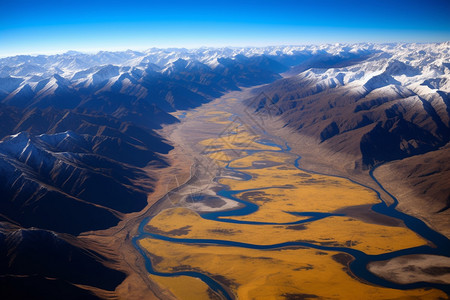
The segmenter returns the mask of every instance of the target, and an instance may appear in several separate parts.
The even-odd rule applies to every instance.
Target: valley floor
[[[177,299],[228,298],[251,299],[274,298],[295,299],[320,298],[347,299],[356,295],[358,299],[389,299],[407,297],[434,299],[447,296],[442,290],[450,283],[446,267],[439,264],[448,254],[448,249],[441,249],[449,241],[444,238],[433,240],[438,249],[430,247],[431,242],[422,231],[424,225],[404,226],[409,219],[388,206],[397,201],[377,184],[368,173],[356,173],[350,164],[351,158],[335,156],[323,149],[315,147],[315,142],[291,131],[274,118],[257,116],[239,102],[249,96],[249,90],[227,94],[194,110],[185,112],[181,123],[165,127],[162,132],[176,147],[169,155],[173,166],[161,171],[157,189],[150,197],[148,209],[145,213],[130,217],[115,236],[131,274],[117,290],[120,297],[128,298],[140,295],[149,298]],[[393,277],[392,266],[397,264],[397,268],[408,268],[412,279],[400,281]],[[382,208],[379,212],[374,211],[376,206]],[[127,243],[119,242],[122,236]]]

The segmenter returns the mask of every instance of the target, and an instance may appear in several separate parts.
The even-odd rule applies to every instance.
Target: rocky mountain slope
[[[248,57],[243,55],[217,57],[214,64],[206,64],[184,55],[184,51],[175,51],[165,59],[151,59],[152,53],[127,52],[121,53],[100,53],[93,55],[75,53],[53,56],[22,56],[0,59],[0,174],[0,263],[2,272],[0,276],[1,296],[13,299],[41,298],[52,299],[65,295],[69,298],[95,298],[106,295],[117,287],[125,277],[124,272],[114,269],[117,265],[113,252],[101,247],[108,255],[97,253],[98,246],[88,244],[76,237],[82,233],[114,227],[130,213],[141,211],[147,206],[147,197],[153,190],[158,169],[167,166],[165,155],[173,148],[154,131],[164,125],[179,121],[169,113],[181,109],[189,109],[205,103],[226,91],[269,82],[282,77],[277,73],[288,68],[265,56]],[[31,296],[19,286],[27,286],[38,292]],[[153,169],[152,176],[146,169]]]
[[[111,291],[125,278],[125,274],[105,266],[107,259],[96,252],[86,249],[73,237],[57,234],[50,231],[35,229],[20,229],[14,226],[5,226],[0,224],[0,283],[1,287],[0,292],[1,299],[59,299],[63,298],[72,299],[100,299],[96,296],[76,285],[84,285],[93,286],[97,288]]]
[[[385,163],[427,153],[444,147],[450,140],[450,42],[438,44],[403,44],[381,45],[364,57],[355,58],[352,49],[342,55],[340,59],[330,59],[329,55],[319,56],[291,69],[284,78],[255,90],[255,97],[247,100],[247,104],[256,112],[276,118],[280,117],[287,126],[315,140],[315,146],[327,149],[328,153],[341,154],[349,159],[340,162],[348,169],[365,172]],[[435,214],[448,214],[448,179],[445,172],[441,172],[442,164],[448,156],[448,146],[435,153],[441,158],[436,157],[422,172],[412,172],[424,157],[399,161],[395,164],[402,170],[395,173],[398,179],[414,190],[413,194],[423,202],[416,205],[427,205],[425,201],[432,201],[435,209],[426,216],[430,221]],[[427,194],[434,199],[424,200],[423,194]]]
[[[450,141],[450,43],[436,44],[371,44],[304,46],[286,46],[259,48],[150,49],[146,51],[103,52],[89,54],[70,51],[60,55],[14,56],[0,59],[0,252],[0,298],[27,299],[31,295],[22,286],[38,291],[32,297],[52,299],[64,294],[69,298],[94,299],[112,292],[124,278],[124,273],[117,269],[116,258],[107,249],[103,251],[79,238],[79,234],[114,227],[129,214],[143,209],[156,181],[145,168],[157,170],[168,165],[165,156],[172,147],[155,131],[163,125],[178,122],[172,112],[196,107],[231,90],[264,84],[247,103],[253,112],[282,120],[288,126],[314,139],[317,147],[325,147],[336,153],[344,153],[350,158],[351,168],[364,172],[386,162],[391,162],[414,188],[414,195],[426,194],[433,198],[434,214],[448,213],[448,190],[437,184],[446,173],[437,167],[445,161],[449,148],[442,148],[426,167],[414,168],[418,155],[427,155]],[[102,275],[82,277],[81,265]],[[402,166],[394,160],[410,157]]]

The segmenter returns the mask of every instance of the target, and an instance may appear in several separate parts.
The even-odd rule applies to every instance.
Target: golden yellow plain
[[[232,149],[237,150],[241,149],[244,150],[278,150],[280,148],[261,144],[256,142],[257,136],[249,133],[241,126],[234,124],[228,128],[226,133],[218,138],[212,138],[201,141],[200,144],[204,146],[209,146],[213,145],[218,150]]]
[[[289,161],[293,162],[295,160],[295,156],[291,154],[287,153],[279,152],[271,152],[264,151],[258,152],[246,156],[242,158],[237,159],[230,162],[230,167],[237,168],[248,168],[252,166],[255,161],[268,161],[280,163],[285,163]]]
[[[229,161],[233,159],[231,155],[225,151],[216,151],[207,154],[209,158],[210,158],[221,167],[225,167],[229,162]]]
[[[321,299],[437,299],[447,296],[442,291],[434,289],[397,290],[365,284],[351,277],[346,271],[346,267],[338,262],[336,255],[340,252],[314,250],[301,248],[295,249],[259,250],[225,246],[199,245],[193,245],[170,242],[149,238],[140,241],[141,245],[150,252],[159,257],[158,261],[153,261],[154,268],[158,271],[171,273],[175,270],[195,270],[218,280],[232,290],[238,299],[282,299],[288,296],[300,298],[309,295],[314,295]]]
[[[248,215],[228,217],[219,217],[224,220],[229,219],[240,221],[251,222],[262,222],[279,223],[283,224],[284,223],[290,223],[298,221],[307,219],[309,217],[297,216],[293,215],[279,210],[273,207],[264,206],[253,213]]]
[[[279,222],[294,222],[298,218],[288,213],[291,212],[331,212],[344,207],[380,203],[376,193],[369,189],[354,183],[347,179],[305,172],[289,165],[280,165],[259,169],[247,169],[241,171],[252,176],[251,180],[245,181],[228,178],[219,179],[219,183],[226,185],[232,190],[241,190],[252,189],[252,191],[239,193],[235,197],[252,202],[258,205],[259,209],[255,214],[241,217],[232,217],[238,220],[257,221],[256,218],[267,218],[265,222],[270,222],[276,220]]]
[[[153,275],[149,275],[150,279],[158,284],[162,290],[168,289],[173,296],[177,299],[184,300],[190,300],[194,299],[203,300],[210,300],[209,286],[199,279],[197,278],[186,276],[166,277]]]
[[[206,122],[214,123],[217,124],[222,124],[227,125],[232,123],[232,121],[230,119],[231,113],[222,111],[214,110],[213,111],[209,111],[203,114],[202,117],[204,117]]]
[[[210,239],[225,240],[260,245],[270,245],[288,242],[303,241],[318,245],[352,248],[374,255],[423,245],[427,242],[407,228],[386,226],[366,223],[356,219],[345,217],[330,217],[309,223],[298,225],[266,225],[236,224],[203,219],[197,213],[186,208],[171,208],[163,211],[150,221],[149,225],[163,235],[176,238],[180,236],[191,239]]]
[[[228,124],[231,122],[219,116],[216,117],[215,117],[208,119],[208,122],[211,122],[217,124]]]
[[[334,251],[320,251],[309,248],[266,250],[219,246],[174,243],[148,238],[139,242],[151,253],[159,257],[154,263],[157,270],[170,273],[176,270],[194,269],[212,277],[226,279],[222,283],[231,289],[239,299],[281,299],[316,295],[322,299],[437,299],[446,295],[438,290],[419,290],[404,291],[367,285],[350,276],[332,256],[339,253]],[[347,179],[305,172],[293,166],[295,155],[278,152],[279,148],[256,143],[260,137],[248,131],[246,127],[230,120],[230,114],[217,111],[212,111],[205,114],[207,122],[227,125],[226,135],[204,140],[200,144],[211,148],[214,152],[206,154],[222,167],[228,165],[237,168],[249,168],[242,171],[253,177],[247,181],[223,178],[218,181],[233,190],[252,190],[238,193],[236,197],[257,204],[259,209],[250,215],[228,217],[237,220],[282,223],[293,222],[308,218],[294,215],[288,212],[331,212],[344,207],[380,203],[376,193]],[[423,245],[427,242],[407,228],[372,224],[356,219],[343,216],[336,216],[298,225],[262,225],[236,224],[203,219],[195,212],[185,208],[166,209],[150,220],[148,230],[168,236],[195,239],[212,239],[233,241],[261,245],[267,245],[295,241],[306,241],[313,244],[357,249],[368,254],[378,254]],[[177,283],[168,278],[161,277],[158,282],[183,299],[202,299],[208,292],[203,282],[192,282],[186,278]],[[260,168],[251,168],[257,161],[272,161],[282,165]],[[227,149],[236,149],[243,158],[235,159],[236,155],[228,153]],[[245,150],[271,150],[247,155]],[[192,294],[185,290],[193,285]]]
[[[213,115],[218,116],[228,117],[232,115],[231,113],[219,110],[213,110],[209,111],[206,111],[208,112],[204,113],[205,116],[209,116]]]

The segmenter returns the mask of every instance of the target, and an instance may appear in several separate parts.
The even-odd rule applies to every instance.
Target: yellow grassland
[[[228,153],[225,151],[215,151],[217,152],[208,153],[207,156],[213,160],[217,165],[221,167],[225,167],[229,162],[229,161],[233,159],[233,153]]]
[[[206,116],[219,116],[223,118],[228,117],[230,117],[232,114],[228,112],[217,110],[212,110],[207,112],[203,115]]]
[[[207,118],[206,121],[209,122],[221,124],[227,124],[217,138],[205,139],[199,143],[203,146],[214,146],[215,149],[220,150],[230,149],[255,150],[279,150],[278,147],[269,146],[260,144],[255,141],[260,137],[252,132],[247,127],[243,125],[238,122],[234,122],[225,118],[226,114],[225,116],[218,116],[211,118]]]
[[[168,242],[147,237],[139,242],[150,253],[156,270],[169,273],[187,270],[194,270],[218,279],[240,299],[308,299],[315,295],[321,299],[437,299],[446,295],[441,291],[419,289],[406,291],[384,288],[364,283],[350,275],[341,253],[332,251],[320,251],[310,248],[294,248],[271,250],[259,250],[227,246],[198,245]],[[293,164],[295,156],[291,154],[276,152],[280,148],[256,143],[260,137],[244,126],[230,121],[230,113],[218,111],[210,111],[204,114],[206,122],[221,124],[226,128],[219,137],[206,139],[200,142],[200,146],[212,153],[204,153],[221,167],[229,165],[253,176],[247,181],[223,177],[218,182],[235,191],[251,189],[251,191],[237,193],[235,197],[257,204],[259,209],[251,215],[227,217],[231,219],[261,222],[286,223],[307,219],[288,212],[319,212],[330,213],[343,207],[376,204],[380,201],[375,192],[344,178],[315,174],[297,169]],[[236,224],[203,219],[195,211],[179,207],[164,210],[150,220],[148,230],[176,238],[225,240],[258,245],[267,245],[295,241],[305,241],[312,244],[352,248],[371,254],[378,254],[423,245],[427,242],[406,227],[395,227],[369,223],[345,216],[335,216],[299,225],[266,225]],[[173,278],[160,277],[152,275],[152,279],[169,290],[179,299],[203,299],[212,296],[203,282],[184,276]],[[276,162],[278,165],[259,168],[253,167],[254,163],[269,162]],[[247,150],[269,150],[248,155]],[[332,257],[340,254],[341,260]]]
[[[170,293],[176,297],[176,299],[185,300],[190,300],[194,299],[199,300],[206,300],[211,299],[211,293],[208,293],[209,288],[207,284],[200,280],[200,279],[187,276],[167,277],[157,276],[153,275],[149,275],[150,279],[158,284],[162,290],[167,289],[171,292]]]
[[[209,122],[212,122],[218,124],[228,124],[231,122],[227,120],[223,120],[223,118],[219,116],[216,117],[212,118],[209,119]]]
[[[401,227],[392,227],[365,223],[356,219],[345,217],[331,217],[300,225],[264,225],[236,224],[206,220],[200,217],[197,213],[186,208],[174,208],[163,211],[150,221],[150,226],[166,236],[196,239],[212,239],[233,241],[259,245],[267,245],[298,241],[305,241],[319,245],[329,245],[356,249],[369,254],[379,254],[422,245],[426,242],[409,229]]]
[[[209,145],[213,145],[218,150],[232,149],[253,150],[279,150],[279,148],[271,146],[263,145],[255,142],[256,136],[246,132],[234,131],[229,131],[238,133],[224,135],[218,138],[207,139],[201,142],[201,145],[208,147]]]
[[[220,246],[191,245],[179,243],[175,243],[148,238],[140,242],[143,247],[158,257],[153,263],[156,270],[170,273],[180,270],[196,270],[218,279],[221,283],[230,288],[238,299],[285,299],[291,297],[295,299],[316,296],[321,299],[437,299],[446,295],[442,292],[434,289],[429,290],[419,289],[407,291],[378,287],[363,283],[351,277],[346,271],[346,267],[332,258],[339,252],[325,251],[319,251],[312,249],[293,249],[259,250]]]
[[[233,217],[236,219],[255,220],[255,218],[266,218],[266,222],[293,222],[298,218],[287,212],[332,212],[343,207],[370,204],[375,204],[380,201],[375,192],[354,183],[346,179],[315,174],[305,172],[297,169],[293,166],[287,165],[280,165],[259,169],[247,169],[242,171],[252,176],[252,179],[248,181],[242,181],[229,178],[220,179],[219,182],[230,187],[231,190],[238,190],[255,189],[258,191],[246,192],[237,195],[238,198],[245,196],[246,200],[254,203],[259,206],[259,211],[252,216],[238,217]]]
[[[250,155],[246,156],[242,158],[236,159],[230,162],[230,167],[237,168],[247,168],[252,167],[253,162],[264,161],[268,161],[280,163],[285,163],[289,162],[293,163],[295,159],[293,155],[288,153],[274,152],[257,152]]]

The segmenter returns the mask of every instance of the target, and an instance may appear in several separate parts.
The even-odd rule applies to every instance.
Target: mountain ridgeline
[[[226,91],[273,81],[282,77],[277,72],[288,69],[282,65],[264,56],[249,57],[238,55],[232,58],[218,58],[218,65],[213,68],[196,60],[190,61],[180,58],[162,67],[149,63],[141,63],[136,67],[107,65],[91,67],[85,70],[68,71],[71,75],[64,77],[56,73],[48,77],[45,73],[35,74],[47,69],[22,62],[16,68],[2,66],[14,75],[21,74],[26,70],[31,72],[20,78],[9,75],[0,79],[0,88],[4,95],[0,105],[2,120],[0,151],[2,158],[2,180],[0,186],[4,198],[1,204],[4,217],[27,227],[34,226],[66,233],[77,234],[86,231],[108,228],[120,221],[120,215],[141,210],[146,206],[146,196],[152,189],[154,178],[150,178],[140,169],[148,165],[163,167],[167,164],[163,156],[172,148],[154,131],[163,125],[178,122],[169,112],[193,108],[219,96]],[[86,222],[73,222],[69,216],[59,213],[70,207],[75,218],[81,213],[98,217],[86,218]],[[39,211],[52,211],[51,217]]]
[[[115,267],[115,257],[92,248],[79,238],[80,234],[115,227],[128,214],[141,211],[147,206],[147,196],[154,190],[156,181],[146,169],[157,170],[168,165],[166,155],[173,147],[156,132],[164,125],[179,122],[173,112],[197,107],[229,91],[255,86],[254,96],[245,102],[254,112],[282,120],[287,127],[316,141],[317,147],[327,147],[332,152],[350,154],[354,169],[366,171],[384,163],[437,150],[448,152],[444,146],[450,141],[450,43],[435,44],[368,44],[250,48],[150,49],[146,51],[103,52],[88,54],[71,51],[60,55],[17,56],[0,59],[0,246],[0,298],[25,299],[31,297],[22,286],[35,290],[34,298],[57,299],[62,295],[76,299],[96,299],[103,292],[113,291],[127,275]],[[441,211],[448,209],[448,194],[436,185],[427,191],[443,203]],[[77,264],[96,271],[97,276],[85,276]],[[430,173],[436,181],[436,172],[429,166]],[[49,295],[49,290],[60,291]]]
[[[170,112],[194,108],[230,90],[237,90],[241,86],[249,86],[271,82],[282,77],[277,72],[288,70],[285,66],[264,56],[247,57],[242,55],[218,58],[215,67],[190,59],[176,58],[159,65],[143,60],[128,65],[124,60],[118,62],[115,58],[128,58],[137,54],[128,52],[124,54],[112,53],[100,53],[96,55],[68,54],[57,56],[20,56],[0,60],[0,113],[2,124],[0,128],[0,258],[0,298],[11,299],[59,299],[63,296],[69,299],[95,299],[103,293],[92,293],[90,288],[111,293],[123,280],[126,274],[115,268],[116,257],[112,255],[105,256],[95,248],[76,237],[82,233],[115,227],[127,214],[140,211],[147,206],[147,195],[152,192],[157,179],[149,175],[143,168],[157,170],[168,165],[165,155],[173,148],[155,130],[166,124],[179,122]]]
[[[333,59],[326,55],[320,55],[291,69],[287,74],[293,75],[254,90],[255,97],[246,102],[258,112],[279,115],[288,125],[302,133],[316,138],[318,143],[323,143],[340,151],[348,151],[355,155],[356,167],[367,169],[386,162],[438,149],[450,141],[450,100],[449,96],[450,80],[449,47],[448,43],[437,45],[399,45],[373,51],[371,55],[355,56],[352,52]]]
[[[281,120],[290,129],[308,138],[312,149],[321,149],[332,163],[350,173],[365,173],[383,165],[384,176],[389,179],[389,187],[400,196],[400,208],[409,211],[419,211],[418,216],[448,235],[448,220],[450,192],[447,166],[444,162],[448,160],[450,139],[450,42],[438,44],[404,44],[380,45],[369,55],[365,49],[361,57],[355,57],[359,47],[351,47],[338,59],[322,54],[290,69],[283,78],[254,90],[254,96],[246,100],[246,104],[256,113]]]

